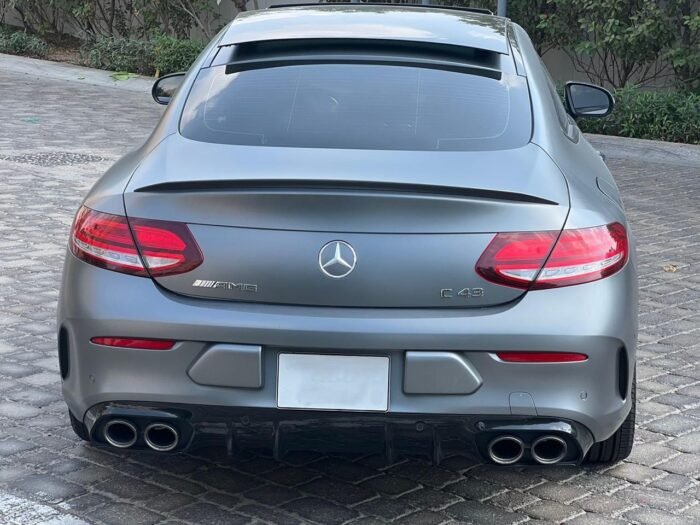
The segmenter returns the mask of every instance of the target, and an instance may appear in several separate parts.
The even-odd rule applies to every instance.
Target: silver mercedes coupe
[[[399,454],[422,454],[437,461],[451,453],[473,453],[495,464],[571,464],[618,461],[630,454],[634,436],[637,293],[634,242],[615,183],[604,162],[580,132],[575,119],[607,116],[615,102],[606,89],[580,82],[566,83],[564,104],[525,31],[510,20],[472,9],[356,4],[325,4],[281,7],[242,13],[216,36],[188,72],[159,78],[152,95],[168,108],[144,146],[122,158],[97,181],[79,209],[71,230],[58,311],[58,349],[64,396],[78,437],[112,447],[177,452],[196,446],[221,447],[223,452],[264,447],[277,457],[300,448],[381,451],[391,460]]]

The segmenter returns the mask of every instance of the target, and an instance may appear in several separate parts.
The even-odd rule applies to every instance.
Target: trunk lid
[[[570,206],[564,177],[548,156],[534,144],[513,150],[478,152],[435,152],[371,151],[233,146],[194,142],[174,134],[153,151],[136,171],[125,194],[127,216],[187,222],[204,256],[203,264],[189,273],[155,279],[163,287],[178,294],[213,299],[297,305],[352,307],[447,308],[483,307],[508,302],[521,296],[523,291],[490,283],[478,276],[473,267],[496,232],[561,230]]]

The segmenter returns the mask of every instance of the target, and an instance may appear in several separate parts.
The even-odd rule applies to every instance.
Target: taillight
[[[74,223],[71,238],[71,250],[75,256],[91,264],[111,270],[141,276],[160,276],[173,275],[188,272],[201,264],[203,260],[201,253],[189,229],[185,224],[172,222],[146,219],[127,219],[126,217],[98,212],[84,206],[79,212]]]
[[[523,289],[542,289],[566,286],[594,281],[612,275],[624,267],[629,255],[627,235],[624,226],[617,222],[604,226],[580,229],[563,230],[560,235],[556,232],[535,232],[501,233],[497,234],[482,255],[476,265],[476,271],[484,278],[495,283]]]
[[[538,351],[534,352],[526,351],[509,351],[505,352],[497,352],[496,354],[500,360],[507,362],[524,363],[557,363],[582,362],[587,360],[588,356],[582,353],[562,352],[544,352]]]
[[[169,350],[173,348],[176,342],[171,340],[136,338],[113,337],[93,337],[90,341],[94,344],[105,346],[134,349],[153,350]]]

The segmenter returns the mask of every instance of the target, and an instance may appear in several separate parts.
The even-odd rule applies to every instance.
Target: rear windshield
[[[522,77],[504,74],[498,79],[460,72],[401,66],[342,64],[316,64],[277,67],[228,73],[225,65],[201,70],[188,99],[181,120],[181,134],[193,140],[222,144],[288,147],[386,150],[431,150],[454,151],[503,149],[517,147],[528,143],[531,132],[531,111],[526,82]]]

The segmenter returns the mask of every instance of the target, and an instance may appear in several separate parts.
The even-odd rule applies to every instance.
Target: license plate
[[[388,411],[389,371],[389,357],[320,355],[300,354],[279,354],[278,366],[277,404],[279,408],[333,410]]]

